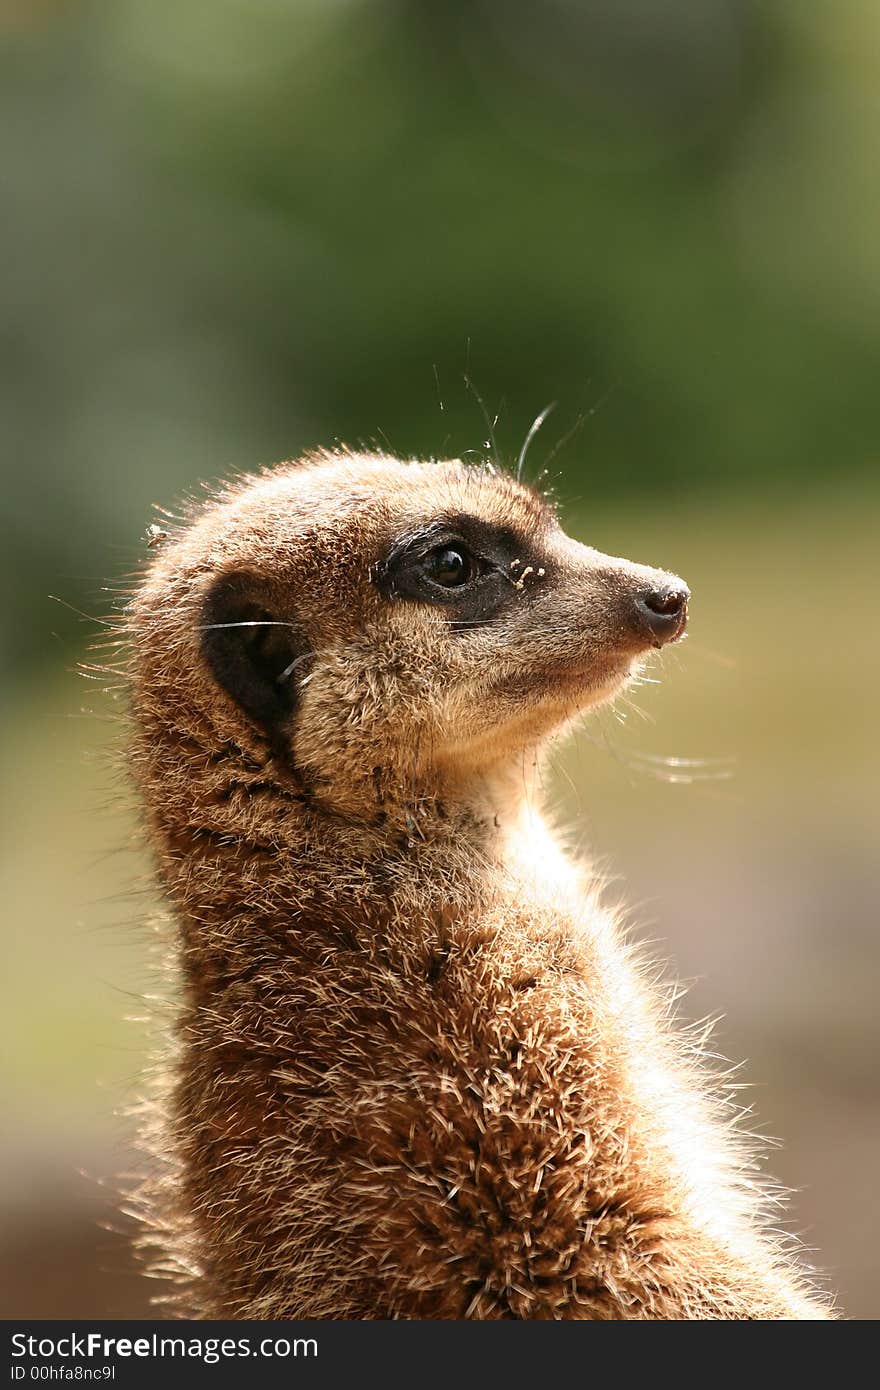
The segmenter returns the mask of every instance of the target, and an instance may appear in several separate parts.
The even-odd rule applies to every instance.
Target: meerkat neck
[[[188,798],[167,797],[162,775],[147,788],[150,817],[163,880],[181,922],[184,975],[201,990],[217,989],[218,976],[234,975],[271,950],[310,951],[319,940],[369,929],[369,933],[401,931],[436,939],[438,925],[449,913],[472,912],[515,855],[530,787],[519,766],[504,768],[455,783],[449,778],[419,779],[404,796],[390,797],[390,786],[341,804],[330,796],[295,789],[257,763],[236,757],[207,759],[184,752]],[[155,757],[141,768],[161,766]]]

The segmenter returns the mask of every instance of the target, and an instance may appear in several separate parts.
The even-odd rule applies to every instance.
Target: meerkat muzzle
[[[665,645],[679,639],[683,635],[687,622],[688,601],[690,597],[690,590],[680,579],[676,578],[643,593],[637,598],[635,607],[638,620],[650,631],[657,645]]]

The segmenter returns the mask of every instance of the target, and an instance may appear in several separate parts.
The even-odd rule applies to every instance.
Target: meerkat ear
[[[211,587],[203,609],[203,650],[213,676],[248,716],[273,738],[277,737],[295,709],[298,689],[295,670],[309,654],[309,647],[298,627],[275,612],[265,584],[258,577],[245,573],[234,573],[222,577]]]

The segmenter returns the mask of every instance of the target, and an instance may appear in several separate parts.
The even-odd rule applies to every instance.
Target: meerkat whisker
[[[248,628],[281,627],[292,628],[296,626],[289,622],[274,620],[249,620],[242,621],[202,624],[198,629],[202,631],[209,631],[236,628]]]
[[[94,615],[90,615],[64,599],[54,594],[48,594],[48,599],[64,607],[85,621],[109,628],[115,628],[118,624],[118,620],[101,618]]]
[[[526,435],[519,453],[515,472],[518,481],[522,481],[524,468],[529,447],[544,423],[556,406],[557,402],[551,402],[535,417]]]

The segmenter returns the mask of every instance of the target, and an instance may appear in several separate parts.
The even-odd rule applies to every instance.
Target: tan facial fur
[[[688,1040],[672,1028],[662,993],[644,981],[584,871],[567,861],[535,811],[529,769],[551,733],[623,687],[648,652],[683,633],[689,592],[678,577],[603,555],[568,538],[544,500],[494,469],[342,453],[313,456],[231,486],[156,544],[125,621],[131,651],[132,761],[173,920],[172,951],[181,989],[176,1035],[157,1078],[147,1137],[160,1169],[136,1196],[158,1264],[178,1278],[180,1311],[227,1317],[728,1318],[823,1317],[827,1310],[766,1224],[748,1160]]]

